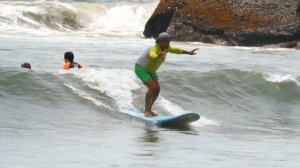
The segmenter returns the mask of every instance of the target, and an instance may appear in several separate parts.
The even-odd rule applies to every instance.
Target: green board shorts
[[[137,64],[135,64],[135,72],[136,74],[139,78],[144,84],[149,80],[154,78],[158,78],[158,76],[156,72],[147,72],[144,68]]]

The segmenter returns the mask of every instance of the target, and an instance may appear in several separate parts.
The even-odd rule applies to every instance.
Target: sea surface
[[[161,94],[154,106],[154,111],[161,115],[174,115],[189,112],[197,112],[202,117],[189,127],[172,129],[147,124],[128,115],[126,111],[130,110],[140,112],[144,111],[144,97],[147,90],[135,75],[134,66],[136,60],[148,46],[154,45],[154,39],[144,39],[142,33],[145,24],[159,1],[147,0],[137,0],[117,1],[95,0],[83,1],[79,0],[51,1],[41,0],[29,1],[0,1],[0,168],[118,168],[181,168],[185,167],[194,168],[230,168],[234,167],[249,168],[300,168],[300,51],[291,49],[243,47],[229,47],[193,42],[172,42],[171,46],[176,46],[188,50],[199,48],[198,54],[193,56],[169,54],[167,60],[158,71],[161,88]],[[85,65],[85,69],[66,71],[62,70],[63,56],[65,51],[74,51],[76,61]],[[31,63],[33,70],[21,69],[20,65],[25,62]]]

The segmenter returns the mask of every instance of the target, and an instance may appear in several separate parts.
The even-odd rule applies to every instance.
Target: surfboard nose
[[[159,124],[161,126],[168,126],[166,127],[173,126],[186,126],[190,123],[196,121],[200,118],[200,115],[196,113],[187,113],[177,116],[171,117],[167,119],[160,121]]]
[[[185,119],[187,123],[190,123],[196,121],[200,119],[200,115],[196,113],[190,113],[189,115],[188,113]]]

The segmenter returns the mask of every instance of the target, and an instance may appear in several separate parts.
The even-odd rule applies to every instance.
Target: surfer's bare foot
[[[144,115],[146,116],[144,117],[152,117],[152,115],[151,111],[145,111]]]
[[[151,115],[153,116],[157,116],[157,114],[151,111]]]

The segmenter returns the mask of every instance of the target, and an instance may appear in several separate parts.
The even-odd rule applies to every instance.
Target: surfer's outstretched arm
[[[200,49],[196,48],[190,51],[187,51],[183,50],[183,54],[196,55],[197,54],[196,51]]]

